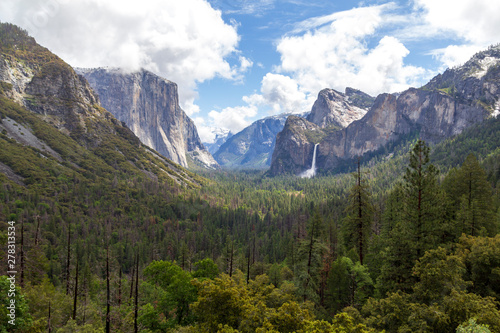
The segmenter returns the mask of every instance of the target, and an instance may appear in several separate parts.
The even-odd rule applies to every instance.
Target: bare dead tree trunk
[[[21,222],[21,238],[20,261],[20,271],[21,269],[20,276],[20,286],[23,287],[24,287],[24,219],[22,219]]]
[[[139,258],[139,254],[137,251],[136,260],[136,275],[135,294],[135,301],[134,308],[135,306],[134,313],[134,332],[137,333],[138,333],[138,325],[137,321],[138,317],[138,278]]]
[[[122,294],[121,296],[122,282],[122,269],[120,265],[119,276],[118,293],[118,305],[120,308],[121,304],[121,300]]]
[[[133,295],[135,274],[135,261],[134,264],[132,268],[131,285],[130,289],[129,302],[130,302],[131,298],[132,300]]]
[[[79,266],[78,258],[77,257],[76,265],[76,269],[75,284],[74,293],[73,312],[73,320],[76,320],[77,305],[78,287]]]
[[[107,293],[107,297],[106,316],[106,333],[110,333],[110,285],[109,266],[109,246],[107,246],[107,250],[106,267],[106,277]]]
[[[67,249],[67,253],[66,272],[66,277],[67,281],[66,286],[66,295],[70,294],[69,293],[70,283],[70,267],[71,247],[71,226],[69,222],[68,223],[68,234]]]
[[[41,216],[37,215],[35,217],[37,221],[36,231],[35,234],[35,238],[34,245],[37,246],[38,246],[39,242],[39,237],[40,221],[40,217]]]
[[[47,325],[48,333],[51,333],[52,332],[51,321],[51,304],[49,300],[48,307],[48,320]]]

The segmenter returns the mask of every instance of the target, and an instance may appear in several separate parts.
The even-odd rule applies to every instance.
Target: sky
[[[214,138],[213,128],[222,128],[236,133],[258,119],[282,113],[302,113],[310,110],[320,90],[330,88],[343,92],[347,86],[359,89],[373,96],[386,92],[393,93],[420,86],[445,69],[462,64],[475,53],[500,42],[500,1],[482,0],[401,0],[389,1],[367,0],[363,1],[299,0],[10,0],[1,0],[0,5],[0,21],[13,23],[27,30],[36,40],[74,67],[120,67],[130,71],[146,69],[178,84],[181,108],[195,121],[202,141],[211,142]]]

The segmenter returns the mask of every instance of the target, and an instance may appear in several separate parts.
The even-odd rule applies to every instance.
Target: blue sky
[[[332,88],[342,91],[348,86],[360,89],[374,96],[380,93],[401,91],[411,86],[420,86],[447,67],[461,64],[476,52],[500,41],[500,1],[485,0],[338,1],[314,0],[146,0],[139,2],[135,0],[3,0],[0,4],[0,20],[17,24],[24,28],[41,43],[75,67],[121,67],[130,71],[145,68],[178,84],[181,106],[195,121],[202,139],[209,142],[213,136],[210,129],[222,127],[237,132],[257,119],[284,112],[302,112],[309,111],[321,88]]]

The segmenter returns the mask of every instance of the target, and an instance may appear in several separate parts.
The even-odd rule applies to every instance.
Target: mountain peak
[[[352,101],[361,101],[363,97],[362,92],[351,89],[349,90],[350,96],[339,92],[333,89],[324,89],[319,92],[318,97],[313,106],[311,112],[307,118],[307,120],[321,127],[325,128],[330,126],[344,128],[354,121],[362,118],[366,114],[367,110],[356,105],[359,104]]]
[[[311,152],[314,143],[320,142],[318,151],[317,164],[319,170],[333,170],[353,159],[368,153],[375,154],[382,149],[393,149],[395,145],[411,138],[418,137],[431,143],[437,143],[452,136],[459,134],[467,128],[499,113],[500,105],[500,44],[475,55],[462,66],[447,70],[434,78],[421,89],[411,88],[399,94],[381,94],[374,100],[351,88],[347,89],[344,95],[332,89],[325,89],[320,92],[308,120],[321,128],[323,133],[317,130],[313,131],[308,127],[311,123],[299,124],[296,119],[279,134],[270,171],[274,175],[285,172],[297,174],[309,167]],[[366,98],[371,107],[361,119],[347,124],[340,122],[353,106],[354,96]],[[336,125],[339,130],[330,130],[326,128]]]

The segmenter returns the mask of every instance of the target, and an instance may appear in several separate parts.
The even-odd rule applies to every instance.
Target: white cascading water
[[[307,170],[300,174],[300,177],[303,178],[311,178],[315,176],[316,172],[316,158],[317,148],[319,144],[320,143],[316,143],[314,148],[313,157],[311,165],[311,168]]]

